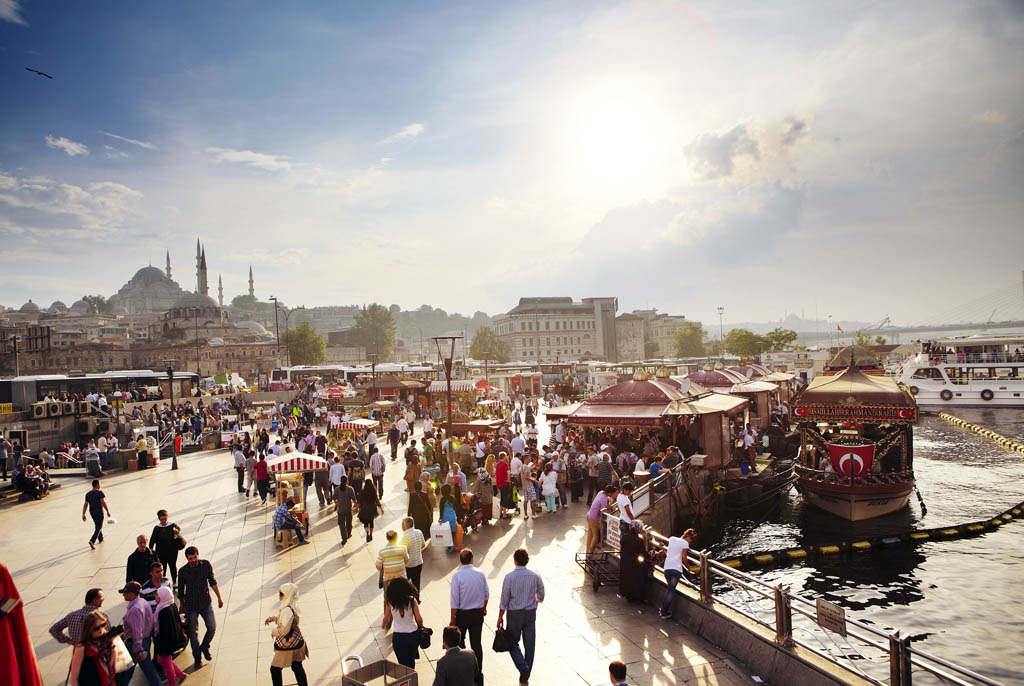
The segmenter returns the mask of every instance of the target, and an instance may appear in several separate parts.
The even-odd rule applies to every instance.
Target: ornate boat
[[[809,503],[851,521],[863,520],[894,512],[906,506],[915,484],[913,465],[913,424],[918,420],[918,409],[913,395],[889,377],[864,373],[862,366],[864,349],[846,348],[835,359],[846,368],[833,375],[815,377],[797,398],[791,414],[798,425],[801,444],[796,469],[798,490]]]

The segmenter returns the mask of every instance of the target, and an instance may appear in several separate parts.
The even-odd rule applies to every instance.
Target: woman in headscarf
[[[174,652],[181,647],[181,640],[184,635],[178,610],[175,605],[172,590],[166,586],[160,586],[156,592],[157,605],[154,612],[154,616],[157,629],[154,640],[156,659],[163,669],[168,686],[174,686],[185,677],[184,672],[178,667],[173,658]]]
[[[292,583],[281,584],[279,592],[279,606],[277,614],[266,618],[265,625],[276,624],[271,630],[274,641],[274,657],[271,663],[270,669],[273,686],[282,686],[282,672],[284,667],[290,666],[296,679],[297,686],[307,686],[307,678],[301,662],[308,656],[308,650],[299,627],[299,614],[297,608],[297,599],[298,587]]]
[[[423,533],[425,540],[430,540],[430,527],[432,520],[432,513],[433,509],[427,496],[423,491],[423,481],[417,481],[414,486],[414,490],[410,495],[410,500],[407,514],[413,518],[415,527]]]
[[[458,521],[461,515],[461,504],[456,496],[453,496],[451,485],[446,484],[441,486],[441,495],[438,508],[440,513],[439,522],[445,522],[450,526],[454,543]],[[452,553],[457,548],[453,545],[448,547],[447,552]]]
[[[429,502],[431,513],[437,504],[437,494],[432,482],[430,473],[425,471],[420,475],[420,482],[422,485],[422,490]]]
[[[112,637],[109,632],[110,628],[106,616],[97,610],[85,616],[82,626],[82,632],[73,651],[69,677],[69,686],[110,686],[114,684],[116,671]]]
[[[479,468],[477,472],[478,479],[474,485],[472,490],[474,495],[478,498],[480,507],[483,513],[482,522],[489,523],[493,512],[493,483],[491,475],[486,468]],[[492,455],[487,459],[493,459]]]
[[[419,655],[419,628],[423,623],[418,604],[415,599],[416,591],[405,577],[395,577],[388,582],[385,589],[385,609],[381,628],[386,630],[390,624],[392,631],[392,642],[396,660],[403,665],[415,670],[415,660]]]
[[[374,520],[378,513],[383,514],[383,508],[372,479],[366,478],[358,497],[359,505],[359,520],[363,524],[366,535],[366,542],[371,542],[374,525]]]

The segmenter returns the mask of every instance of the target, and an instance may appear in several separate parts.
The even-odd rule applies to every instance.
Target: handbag
[[[115,660],[115,673],[122,673],[135,665],[134,660],[119,634],[112,639],[114,662]]]
[[[180,530],[175,526],[175,531],[173,539],[178,550],[183,550],[187,546],[187,542],[185,538],[181,535]]]
[[[433,523],[430,530],[431,536],[431,543],[436,546],[447,548],[453,545],[452,531],[448,523]]]
[[[426,649],[430,647],[431,643],[431,639],[433,631],[430,627],[420,626],[418,630],[419,636],[419,648]]]
[[[384,576],[383,567],[379,572],[378,583],[378,588],[383,590],[384,586]]]
[[[299,620],[298,616],[292,609],[293,613],[292,623],[288,632],[284,635],[275,639],[274,646],[274,650],[294,650],[302,648],[305,645],[303,636],[298,626]]]
[[[509,652],[510,647],[506,631],[502,626],[495,629],[495,635],[492,646],[492,650],[495,652]]]

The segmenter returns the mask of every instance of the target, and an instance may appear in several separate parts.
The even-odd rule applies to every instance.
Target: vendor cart
[[[617,585],[619,581],[619,569],[611,563],[611,554],[607,552],[584,553],[575,553],[576,562],[592,580],[592,585],[595,592],[599,590],[601,585]]]
[[[325,470],[329,468],[327,461],[314,455],[299,453],[290,453],[267,461],[268,472],[275,476],[275,499],[277,507],[289,499],[293,501],[292,515],[301,522],[307,535],[309,530],[309,519],[305,499],[304,476],[306,472]],[[275,544],[284,545],[289,542],[288,532],[275,532]]]

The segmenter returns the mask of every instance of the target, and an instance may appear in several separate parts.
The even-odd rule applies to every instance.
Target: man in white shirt
[[[527,443],[535,446],[537,442],[538,435],[538,431],[535,425],[530,425],[527,429],[526,433],[527,437]]]
[[[376,447],[377,441],[378,440],[376,432],[372,430],[367,434],[366,441],[368,447]]]
[[[520,434],[516,434],[514,438],[510,441],[510,445],[513,455],[517,455],[521,457],[524,453],[525,449],[525,441]]]
[[[341,486],[341,478],[347,474],[339,456],[335,456],[330,467],[328,476],[331,487],[331,498],[337,501]]]
[[[396,424],[400,435],[399,438],[399,443],[404,446],[406,444],[408,437],[408,432],[409,426],[407,421],[404,416],[398,420],[397,424]]]
[[[514,455],[510,463],[510,472],[513,482],[517,484],[519,483],[519,479],[523,468],[523,462],[519,455]]]
[[[695,530],[691,528],[685,531],[681,537],[672,536],[668,540],[666,558],[663,566],[667,588],[659,614],[660,618],[671,618],[671,607],[675,589],[680,579],[686,573],[688,550],[698,534]]]
[[[244,482],[245,468],[246,458],[240,446],[233,451],[234,465],[237,475],[237,488],[239,493],[245,493]]]
[[[621,490],[616,499],[616,505],[618,509],[618,515],[620,522],[620,530],[623,536],[627,533],[634,520],[634,516],[631,504],[631,494],[633,490],[633,486],[631,482],[627,481],[622,485]]]
[[[433,431],[433,421],[428,415],[423,421],[423,431],[425,437],[432,437]]]

